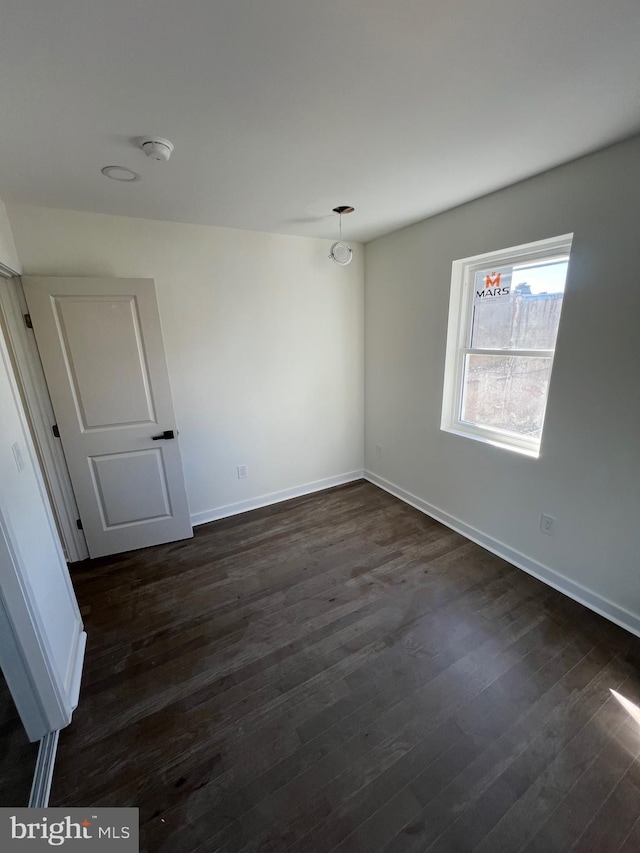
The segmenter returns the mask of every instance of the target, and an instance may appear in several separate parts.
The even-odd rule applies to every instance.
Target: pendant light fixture
[[[342,241],[342,215],[352,213],[355,209],[350,206],[338,206],[332,210],[339,215],[339,241],[334,243],[331,247],[329,258],[338,264],[343,266],[347,265],[351,262],[353,254],[351,247],[347,243]]]

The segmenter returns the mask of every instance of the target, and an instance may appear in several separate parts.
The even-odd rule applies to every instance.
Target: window
[[[538,457],[571,245],[572,234],[453,262],[442,418],[441,429],[529,454]]]

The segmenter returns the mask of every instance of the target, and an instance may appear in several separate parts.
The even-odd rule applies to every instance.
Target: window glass
[[[568,264],[567,257],[543,263],[484,269],[475,272],[473,314],[471,333],[471,349],[498,349],[553,350],[556,341]]]
[[[465,363],[461,421],[537,438],[541,432],[552,362],[552,358],[542,358],[468,354]]]

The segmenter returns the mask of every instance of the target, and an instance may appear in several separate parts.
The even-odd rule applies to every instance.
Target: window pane
[[[474,297],[471,342],[471,348],[510,349],[554,349],[562,305],[568,260],[562,259],[537,263],[484,269],[476,272],[474,278]]]
[[[548,358],[467,354],[465,360],[461,421],[537,438],[540,438],[552,361]]]

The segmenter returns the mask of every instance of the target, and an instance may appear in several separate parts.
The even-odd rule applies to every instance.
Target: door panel
[[[134,297],[106,298],[100,297],[54,297],[53,302],[69,381],[71,385],[81,430],[115,428],[137,424],[155,424],[155,413],[151,397],[149,376],[142,344],[142,336]],[[117,376],[117,382],[110,381]]]
[[[160,518],[167,518],[171,516],[171,507],[166,476],[161,449],[154,449],[106,455],[91,458],[96,496],[103,518],[103,523],[106,529],[127,524],[134,524]]]
[[[178,440],[153,441],[155,435],[176,428],[153,280],[119,279],[23,277],[23,285],[91,557],[95,557],[192,536]]]

